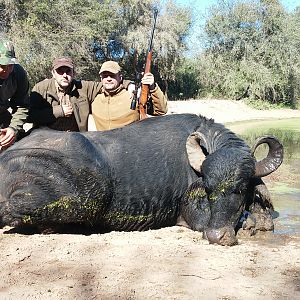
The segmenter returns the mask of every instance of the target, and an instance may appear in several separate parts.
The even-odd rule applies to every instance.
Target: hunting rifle
[[[148,99],[149,87],[148,85],[142,84],[141,85],[141,92],[139,100],[139,105],[140,119],[143,120],[143,119],[147,118],[146,109]],[[151,72],[152,51],[153,49],[153,38],[156,24],[156,20],[158,12],[157,8],[154,11],[154,21],[153,26],[150,37],[148,51],[144,73],[145,74]],[[137,88],[135,91],[134,99],[131,105],[131,109],[135,109],[135,103],[133,103],[137,98]]]

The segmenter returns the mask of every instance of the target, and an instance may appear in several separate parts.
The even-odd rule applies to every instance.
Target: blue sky
[[[183,6],[196,7],[198,11],[205,12],[205,8],[206,9],[210,6],[217,2],[217,0],[182,0],[174,0],[175,3]]]
[[[185,6],[196,7],[199,12],[204,13],[207,8],[217,2],[217,0],[174,0],[175,3]],[[297,7],[295,6],[300,6],[300,1],[298,0],[282,0],[280,1],[287,10],[291,11],[295,9]]]

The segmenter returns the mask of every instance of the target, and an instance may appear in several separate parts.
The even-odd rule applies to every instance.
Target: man
[[[96,96],[101,89],[102,84],[98,82],[75,80],[74,78],[75,74],[74,65],[72,59],[67,57],[61,57],[54,60],[52,64],[52,78],[41,81],[34,86],[30,96],[30,108],[28,121],[35,124],[33,126],[46,126],[54,130],[69,131],[87,131],[88,127],[88,119],[90,111],[90,103]]]
[[[11,42],[6,40],[1,39],[0,42],[0,133],[0,150],[4,149],[10,146],[15,142],[17,138],[20,138],[23,131],[23,126],[28,115],[28,100],[29,84],[27,75],[25,71],[18,62],[16,58],[14,48]]]
[[[128,83],[125,84],[121,73],[121,69],[118,63],[114,61],[106,61],[101,67],[99,74],[103,85],[101,93],[97,95],[95,99],[92,103],[92,115],[95,121],[96,129],[100,131],[113,129],[124,126],[139,120],[140,118],[138,107],[134,110],[130,109],[132,98],[132,92],[130,92],[130,85],[128,88]],[[152,108],[148,113],[152,115],[164,115],[167,111],[167,99],[166,97],[154,80],[154,76],[150,73],[145,73],[142,79],[142,83],[149,85],[150,97],[149,101],[150,101]]]

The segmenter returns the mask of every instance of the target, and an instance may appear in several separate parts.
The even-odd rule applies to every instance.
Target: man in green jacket
[[[54,130],[69,131],[88,131],[88,119],[90,111],[90,104],[94,99],[101,89],[102,84],[100,82],[84,81],[74,79],[75,74],[74,65],[72,59],[67,57],[61,57],[54,60],[52,66],[52,79],[46,79],[38,83],[33,88],[30,97],[30,106],[28,122],[32,123],[36,126],[46,126]]]
[[[0,150],[8,147],[13,144],[23,131],[23,126],[28,115],[28,100],[29,84],[27,75],[25,71],[16,59],[14,49],[12,42],[2,39],[0,41],[0,134]]]

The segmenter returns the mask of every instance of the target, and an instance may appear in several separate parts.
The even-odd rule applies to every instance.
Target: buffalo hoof
[[[255,212],[256,213],[251,214],[246,220],[243,225],[243,229],[246,230],[255,230],[255,232],[258,231],[273,231],[274,229],[274,225],[272,217],[270,213],[266,213],[266,212],[259,213]]]
[[[232,246],[238,244],[238,241],[235,235],[235,232],[233,228],[229,226],[228,226],[218,229],[211,229],[205,230],[204,235],[204,237],[208,240],[210,244],[217,244],[225,246]]]

